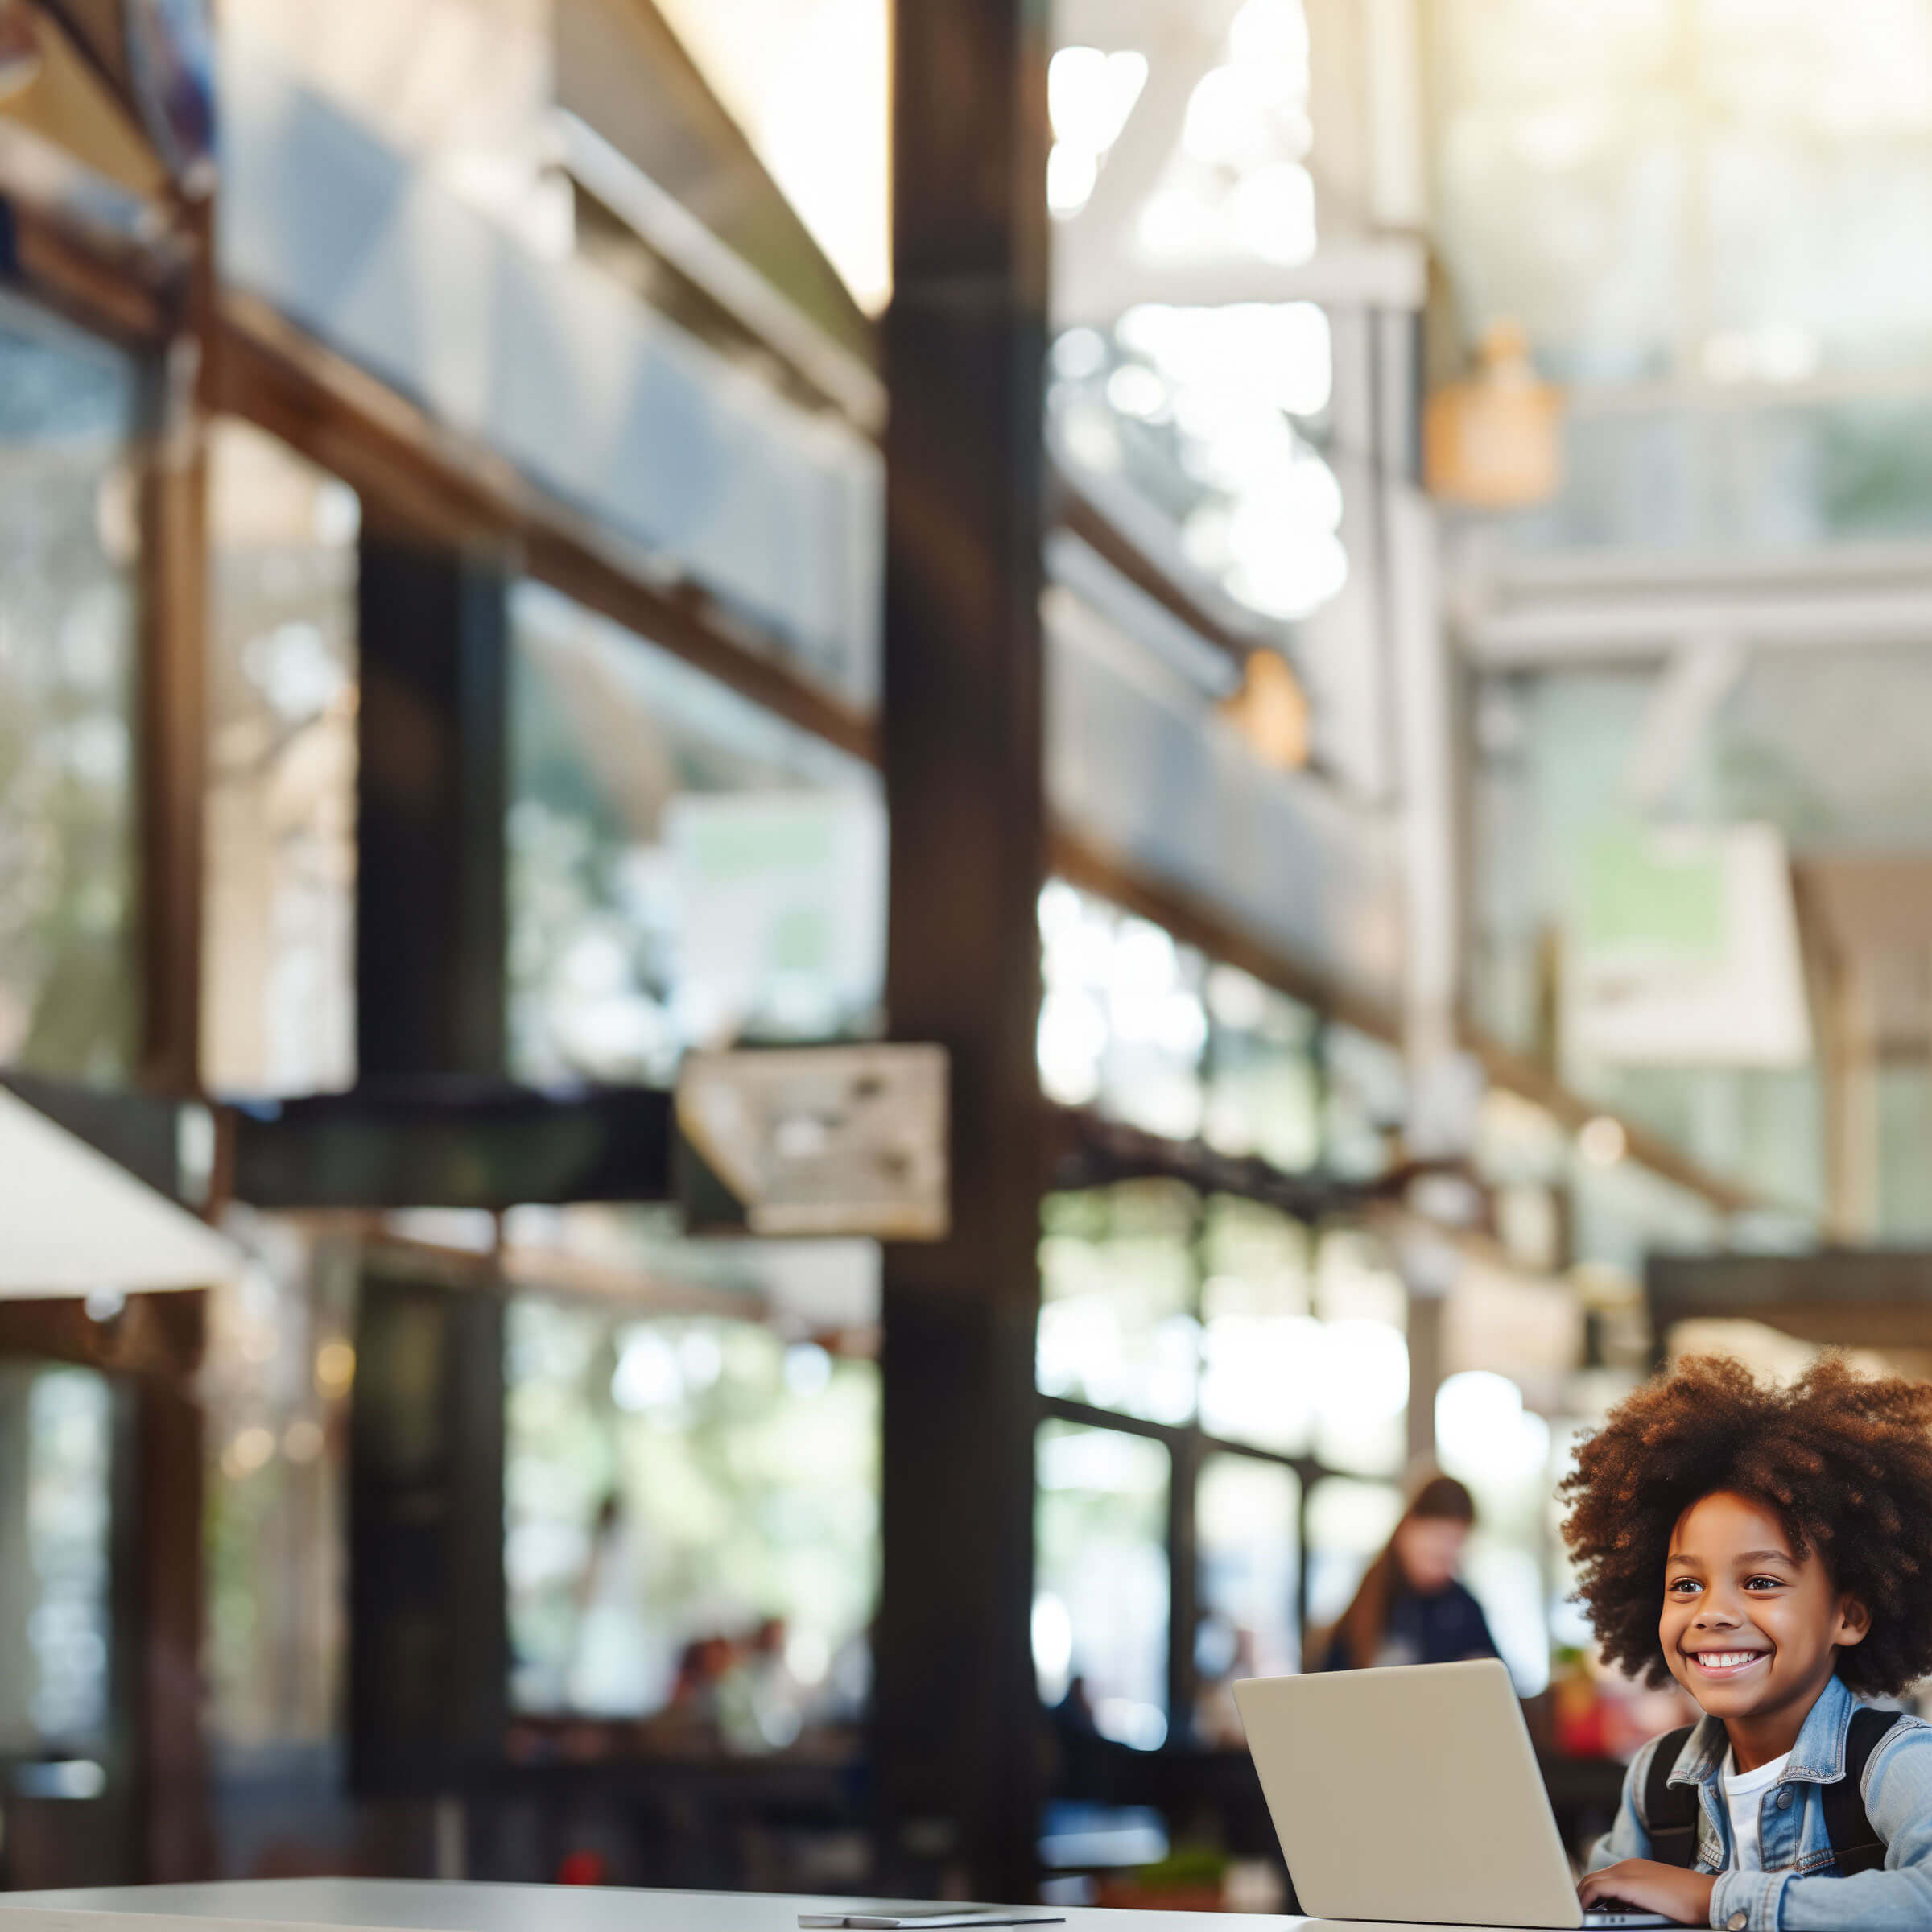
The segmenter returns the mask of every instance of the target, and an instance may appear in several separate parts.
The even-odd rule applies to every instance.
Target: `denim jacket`
[[[1763,1872],[1730,1870],[1734,1852],[1721,1775],[1729,1744],[1721,1721],[1707,1716],[1699,1722],[1681,1752],[1668,1782],[1698,1786],[1701,1811],[1695,1870],[1721,1875],[1712,1893],[1709,1923],[1728,1932],[1896,1932],[1932,1926],[1932,1726],[1909,1716],[1901,1719],[1873,1751],[1864,1773],[1862,1795],[1872,1826],[1888,1847],[1883,1869],[1838,1877],[1822,1806],[1821,1787],[1843,1779],[1847,1729],[1860,1701],[1833,1677],[1806,1717],[1780,1779],[1765,1794],[1760,1821]],[[1652,1855],[1640,1807],[1650,1763],[1661,1740],[1652,1740],[1629,1766],[1616,1823],[1592,1850],[1588,1869]]]

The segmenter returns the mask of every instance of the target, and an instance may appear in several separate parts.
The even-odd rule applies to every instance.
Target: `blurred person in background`
[[[1482,1608],[1459,1578],[1463,1550],[1476,1517],[1474,1501],[1463,1483],[1439,1473],[1417,1488],[1385,1548],[1369,1566],[1351,1603],[1316,1653],[1324,1670],[1402,1664],[1433,1664],[1498,1655]]]

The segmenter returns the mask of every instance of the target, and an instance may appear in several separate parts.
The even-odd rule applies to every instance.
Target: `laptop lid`
[[[1501,1662],[1492,1659],[1444,1665],[1363,1670],[1240,1682],[1232,1687],[1253,1759],[1302,1910],[1313,1917],[1496,1926],[1579,1928],[1584,1921],[1512,1681]]]

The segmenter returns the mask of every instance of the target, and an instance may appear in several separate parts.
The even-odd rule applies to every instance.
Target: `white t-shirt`
[[[1736,1769],[1734,1753],[1727,1753],[1722,1773],[1734,1845],[1733,1868],[1742,1871],[1762,1871],[1763,1868],[1760,1825],[1765,1794],[1778,1781],[1789,1763],[1789,1752],[1747,1773]]]

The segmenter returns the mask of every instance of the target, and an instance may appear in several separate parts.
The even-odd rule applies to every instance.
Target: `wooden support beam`
[[[671,1194],[672,1096],[659,1089],[593,1088],[560,1096],[487,1081],[433,1080],[366,1081],[347,1093],[308,1096],[282,1103],[271,1113],[238,1109],[229,1114],[233,1197],[255,1208],[296,1210],[442,1207],[503,1210],[525,1203],[666,1200]]]
[[[151,1885],[205,1880],[217,1869],[209,1806],[208,1748],[203,1726],[205,1590],[204,1571],[204,1413],[193,1385],[146,1379],[134,1388],[132,1448],[141,1641],[138,1779],[142,1798],[144,1877]],[[204,1316],[204,1296],[166,1297],[183,1305],[171,1313],[192,1323],[197,1354]]]
[[[454,1794],[493,1774],[501,1763],[508,1714],[510,1658],[504,1572],[505,1307],[502,1295],[427,1280],[406,1259],[377,1256],[366,1260],[359,1283],[348,1471],[349,1653],[346,1690],[349,1787],[358,1795]]]
[[[373,529],[365,520],[359,554],[357,617],[362,659],[358,731],[356,987],[358,1076],[362,1079],[434,1075],[490,1078],[503,1072],[506,1033],[507,587],[502,572],[488,557],[423,548]]]
[[[213,219],[212,206],[204,202],[184,208],[180,218],[193,246],[183,308],[159,361],[153,425],[138,485],[141,566],[139,704],[142,1015],[139,1067],[143,1083],[159,1091],[189,1094],[199,1090],[208,643],[207,397],[211,382]]]
[[[887,550],[883,763],[892,831],[887,1006],[897,1038],[939,1042],[952,1055],[952,1234],[943,1243],[888,1250],[883,1299],[883,1579],[875,1657],[875,1749],[886,1885],[956,1882],[964,1896],[1026,1900],[1036,1893],[1038,1701],[1030,1649],[1038,1216],[1044,1154],[1034,1043],[1040,989],[1037,902],[1045,858],[1041,596],[1046,228],[1046,9],[1035,0],[987,0],[970,6],[900,5],[895,42],[894,299],[887,318]]]

